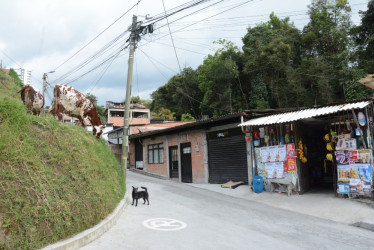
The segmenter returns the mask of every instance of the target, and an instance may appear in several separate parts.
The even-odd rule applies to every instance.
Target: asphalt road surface
[[[132,186],[138,187],[143,186],[148,187],[150,205],[143,205],[143,200],[139,200],[138,207],[131,206],[132,198],[128,199],[129,204],[117,222],[112,228],[99,238],[81,249],[163,249],[192,249],[196,250],[203,249],[225,250],[232,249],[374,249],[374,232],[316,217],[277,208],[256,202],[242,199],[176,182],[150,177],[127,171],[127,189],[131,192]]]

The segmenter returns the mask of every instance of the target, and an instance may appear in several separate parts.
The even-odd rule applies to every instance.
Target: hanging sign
[[[360,125],[362,126],[366,125],[366,118],[363,112],[359,112],[357,118]]]

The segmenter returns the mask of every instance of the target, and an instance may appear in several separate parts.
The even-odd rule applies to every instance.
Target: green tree
[[[181,73],[176,75],[169,79],[168,83],[163,86],[159,87],[156,91],[151,94],[152,100],[152,110],[157,113],[161,108],[169,109],[176,113],[175,115],[178,120],[180,120],[183,113],[191,113],[195,116],[199,116],[200,112],[200,102],[199,102],[202,98],[202,93],[198,86],[200,85],[197,79],[197,71],[190,68],[184,68]]]
[[[157,113],[153,113],[153,116],[156,118],[162,119],[168,121],[174,121],[176,120],[175,113],[168,109],[162,108],[161,107]]]
[[[196,120],[191,114],[187,113],[186,114],[182,114],[181,121],[192,121]]]
[[[351,9],[346,0],[313,0],[309,6],[308,5],[310,21],[304,28],[302,33],[303,49],[303,57],[300,68],[298,69],[299,79],[308,92],[309,97],[308,104],[324,104],[336,101],[343,101],[345,98],[345,81],[352,76],[348,76],[350,66],[351,54],[351,49],[353,45],[352,40],[349,35],[351,27],[350,13]]]
[[[245,63],[244,72],[247,76],[247,84],[246,89],[249,93],[249,102],[251,108],[257,108],[258,104],[263,107],[270,107],[274,108],[294,106],[298,105],[302,99],[296,95],[298,88],[292,85],[294,81],[294,70],[300,63],[300,45],[301,35],[299,30],[290,22],[289,18],[280,19],[272,13],[268,22],[247,29],[247,32],[243,39],[243,48],[245,59]]]
[[[105,121],[104,115],[105,109],[103,106],[99,106],[97,103],[97,97],[94,95],[90,93],[88,93],[86,94],[86,98],[87,98],[92,101],[95,105],[99,116],[102,123]]]
[[[360,12],[361,18],[361,24],[352,28],[351,32],[358,46],[358,64],[360,68],[364,70],[365,73],[370,73],[370,74],[374,73],[374,13],[374,0],[369,0],[367,7],[367,11]]]
[[[9,75],[18,86],[23,87],[24,87],[24,85],[22,81],[19,77],[15,70],[11,68],[9,71]]]
[[[131,103],[137,103],[143,105],[148,108],[150,108],[152,104],[152,101],[150,100],[142,99],[138,96],[135,96],[131,97]]]
[[[232,42],[225,40],[220,40],[215,43],[221,44],[222,48],[216,51],[214,55],[210,55],[204,60],[203,64],[198,67],[198,75],[199,87],[203,94],[203,98],[200,106],[202,113],[215,116],[239,111],[247,107],[245,94],[240,77],[240,66],[242,54],[237,47]]]
[[[90,100],[97,106],[97,97],[94,95],[90,93],[88,93],[86,94],[86,98],[88,98]]]

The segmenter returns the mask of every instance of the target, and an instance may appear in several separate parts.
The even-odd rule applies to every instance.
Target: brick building
[[[190,123],[170,128],[131,135],[129,137],[129,156],[130,166],[140,169],[146,172],[188,183],[223,183],[230,180],[235,181],[242,181],[248,183],[248,178],[253,175],[248,169],[247,162],[248,158],[247,149],[249,146],[245,139],[245,135],[238,126],[242,113],[228,115]]]

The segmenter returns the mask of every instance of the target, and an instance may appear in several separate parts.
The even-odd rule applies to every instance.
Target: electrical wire
[[[173,33],[178,32],[187,28],[195,25],[199,23],[209,19],[213,17],[217,16],[226,12],[242,6],[249,3],[255,1],[253,0],[250,0],[246,1],[236,5],[235,6],[220,12],[210,16],[194,22],[191,24],[183,27],[179,29],[174,31]],[[162,38],[168,35],[164,35],[156,39],[157,40]],[[190,15],[190,14],[178,19],[179,20],[186,17]],[[141,46],[143,46],[147,45],[151,42],[148,43]],[[162,26],[157,29],[159,29],[164,26]],[[218,1],[221,2],[223,1]],[[195,11],[194,13],[196,13]],[[154,42],[153,40],[152,42]]]
[[[119,53],[117,54],[113,57],[113,58],[108,64],[102,71],[98,78],[96,80],[90,91],[87,93],[92,93],[94,89],[102,78],[106,72],[112,64],[117,57],[118,57],[120,53]],[[86,88],[86,90],[85,93],[87,90]]]
[[[92,68],[84,73],[74,78],[66,83],[68,85],[74,82],[90,73],[99,68],[103,66],[108,62],[110,62],[110,60],[114,59],[124,50],[122,49],[113,54],[108,57],[103,61],[96,65]]]
[[[59,68],[70,60],[85,48],[100,36],[106,31],[123,17],[129,12],[136,6],[141,2],[141,0],[137,0],[139,1],[135,4],[129,9],[119,17],[112,23],[106,28],[101,32],[85,45],[70,57],[54,69],[53,71],[57,71]]]
[[[180,71],[180,72],[182,71],[179,60],[176,50],[173,38],[170,27],[169,22],[167,16],[166,19],[168,26],[169,32],[171,39],[174,50],[174,51],[177,61]],[[164,2],[164,0],[162,0],[162,2],[165,14],[166,16],[166,10]]]
[[[128,31],[124,31],[118,36],[113,39],[108,43],[105,45],[98,51],[89,57],[84,60],[76,66],[66,73],[53,81],[53,83],[60,82],[62,81],[74,73],[78,71],[90,63],[104,55],[105,53],[119,45],[122,46],[123,42],[124,41],[120,40]]]
[[[192,100],[199,103],[199,104],[215,110],[224,111],[222,112],[230,113],[230,111],[223,109],[215,107],[213,107],[207,104],[205,104],[201,101],[189,95],[185,92],[178,88],[179,87],[174,84],[175,83],[169,82],[171,84],[183,95],[187,97],[190,100]],[[139,49],[148,59],[153,65],[165,78],[165,79],[169,79],[168,78],[158,67],[152,60],[149,55],[146,54],[143,50]]]

